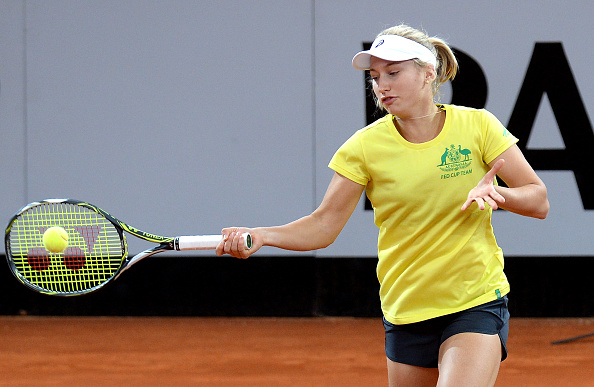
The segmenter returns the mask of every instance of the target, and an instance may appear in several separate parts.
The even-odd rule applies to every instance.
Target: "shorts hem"
[[[491,336],[498,335],[501,346],[501,361],[505,360],[508,355],[506,343],[509,330],[509,321],[508,300],[506,295],[500,299],[460,312],[416,323],[399,325],[392,323],[384,317],[383,320],[386,333],[386,345],[385,349],[386,357],[393,362],[426,368],[436,368],[438,364],[439,351],[442,344],[451,337],[460,333],[477,333]]]

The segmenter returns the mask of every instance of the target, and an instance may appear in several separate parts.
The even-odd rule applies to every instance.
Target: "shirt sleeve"
[[[500,155],[506,150],[518,142],[518,139],[510,133],[504,125],[491,113],[485,110],[484,112],[482,125],[483,133],[483,154],[484,161],[487,165]]]
[[[370,179],[370,177],[366,167],[364,151],[361,143],[360,132],[357,132],[340,147],[334,155],[329,163],[329,168],[360,185],[367,185]]]

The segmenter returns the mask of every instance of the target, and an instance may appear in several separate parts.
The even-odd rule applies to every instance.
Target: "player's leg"
[[[390,387],[399,386],[435,386],[438,378],[438,357],[442,328],[440,324],[440,319],[402,325],[395,325],[389,322],[384,317],[385,337],[385,346],[387,361],[388,378]]]
[[[497,377],[501,361],[507,357],[506,343],[509,329],[509,314],[507,306],[507,296],[497,300],[452,315],[452,319],[444,331],[440,344],[438,360],[439,375],[438,386],[493,386]]]
[[[388,378],[390,387],[405,386],[429,386],[433,387],[436,385],[438,378],[438,372],[437,368],[427,368],[414,366],[395,362],[387,358]]]
[[[498,373],[502,355],[502,349],[500,337],[496,334],[492,335],[468,332],[454,335],[447,339],[440,347],[439,360],[439,376],[438,387],[453,386],[461,387],[466,386],[494,386]]]

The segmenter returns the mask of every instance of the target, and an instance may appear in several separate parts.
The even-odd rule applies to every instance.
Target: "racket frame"
[[[167,237],[149,233],[129,225],[118,219],[106,211],[90,203],[74,199],[47,199],[30,203],[23,207],[11,218],[5,231],[5,248],[7,261],[12,272],[19,281],[34,291],[45,294],[63,296],[73,296],[91,293],[101,288],[110,282],[118,278],[125,271],[140,260],[161,252],[175,250],[179,251],[186,250],[197,250],[214,249],[222,239],[221,235]],[[120,237],[122,252],[122,261],[118,269],[109,278],[90,288],[76,291],[54,291],[44,288],[29,281],[18,269],[12,257],[12,250],[10,244],[10,234],[14,223],[20,216],[34,207],[46,204],[63,204],[61,203],[81,206],[100,215],[112,224]],[[143,251],[130,258],[124,231],[136,237],[158,245]],[[245,248],[251,248],[252,242],[250,233],[244,233]]]

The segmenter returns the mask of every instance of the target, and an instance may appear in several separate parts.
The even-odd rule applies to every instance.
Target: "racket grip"
[[[180,236],[175,238],[174,243],[174,249],[179,251],[188,250],[206,250],[215,249],[222,239],[222,235],[201,235],[199,236]],[[245,244],[244,244],[247,249],[250,249],[252,245],[252,241],[251,236],[248,232],[243,234]]]

